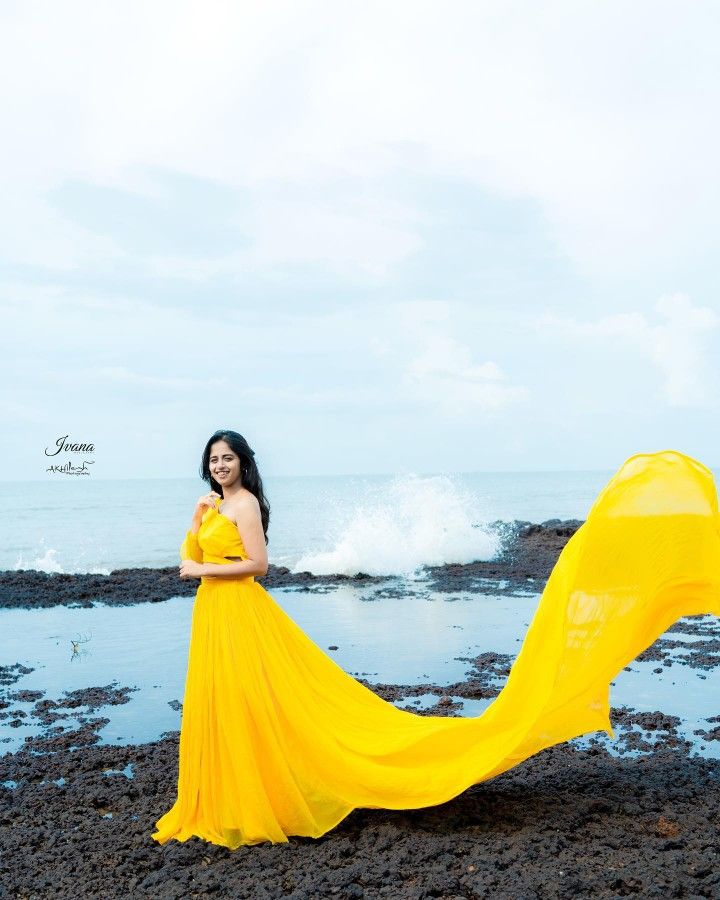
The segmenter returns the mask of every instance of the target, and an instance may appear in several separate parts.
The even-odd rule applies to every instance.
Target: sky
[[[712,2],[329,2],[3,2],[0,6],[0,192],[0,259],[2,480],[47,479],[45,450],[61,438],[95,445],[93,476],[100,478],[191,477],[212,431],[229,427],[247,437],[262,473],[275,475],[593,469],[615,469],[634,453],[676,448],[715,468],[720,464],[720,271],[720,123],[720,12]]]

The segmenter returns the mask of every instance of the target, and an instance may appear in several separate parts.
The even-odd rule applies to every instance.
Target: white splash
[[[96,566],[89,566],[78,559],[75,564],[69,563],[62,564],[58,558],[56,549],[52,548],[47,549],[26,560],[21,553],[18,557],[14,567],[14,571],[25,570],[34,570],[47,573],[70,574],[99,574],[110,575],[110,569],[106,567]]]
[[[412,575],[424,565],[458,564],[492,559],[500,549],[500,538],[488,526],[475,497],[462,491],[448,475],[428,476],[406,475],[397,478],[369,503],[360,505],[340,530],[331,550],[304,554],[291,569],[296,573],[306,571],[319,575],[333,574]]]

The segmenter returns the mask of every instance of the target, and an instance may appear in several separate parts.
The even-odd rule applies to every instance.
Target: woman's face
[[[212,444],[209,459],[209,465],[212,476],[223,488],[231,486],[240,478],[240,470],[241,466],[240,459],[223,439]]]

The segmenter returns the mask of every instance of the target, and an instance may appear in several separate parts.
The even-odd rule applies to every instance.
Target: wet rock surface
[[[472,787],[445,804],[419,810],[356,810],[320,840],[292,836],[288,844],[265,843],[230,851],[196,839],[159,846],[150,838],[155,822],[175,800],[179,735],[174,732],[146,745],[117,746],[100,744],[104,708],[128,702],[133,688],[113,684],[63,692],[54,698],[18,688],[17,682],[32,670],[17,664],[0,668],[0,707],[12,714],[21,705],[33,704],[29,714],[40,728],[19,751],[0,758],[0,897],[139,897],[450,898],[673,897],[720,897],[720,760],[691,755],[691,744],[679,734],[680,718],[658,711],[637,711],[624,706],[611,709],[617,756],[608,752],[606,735],[587,736],[587,747],[567,743],[546,749],[508,772]],[[509,655],[489,652],[468,659],[467,679],[452,685],[387,685],[358,679],[390,702],[432,693],[439,698],[433,706],[412,710],[420,715],[458,715],[464,698],[493,698],[501,689],[513,660]],[[720,715],[708,719],[707,740],[720,740]],[[677,623],[691,628],[709,623],[691,619]]]
[[[154,743],[138,746],[96,746],[102,717],[89,718],[60,737],[49,730],[20,751],[0,757],[0,895],[15,897],[114,897],[361,898],[422,898],[719,897],[720,889],[720,761],[688,756],[682,744],[657,743],[651,755],[617,758],[598,745],[580,751],[569,743],[546,749],[505,774],[473,786],[446,804],[415,810],[356,810],[321,839],[291,837],[287,844],[263,843],[230,851],[196,839],[159,846],[150,838],[155,822],[174,802],[179,738],[175,732]],[[639,724],[659,735],[670,735],[677,722],[661,713],[639,713],[623,708],[611,712],[619,730]],[[84,708],[90,710],[107,687],[89,690]],[[106,695],[118,703],[128,690],[113,688]]]
[[[25,570],[0,572],[0,608],[40,608],[60,605],[90,607],[95,603],[127,605],[143,602],[159,602],[178,596],[194,596],[199,583],[198,579],[180,579],[177,567],[120,569],[108,574],[62,574]],[[541,590],[563,546],[582,523],[578,520],[550,520],[540,524],[516,521],[512,523],[494,522],[491,527],[501,536],[501,548],[495,560],[464,564],[427,567],[429,589],[449,592],[467,590],[492,593],[511,592],[519,587]],[[380,599],[402,590],[397,579],[360,573],[354,576],[338,575],[316,576],[308,572],[292,573],[288,568],[271,565],[266,577],[255,579],[267,589],[296,587],[312,592],[323,592],[343,584],[378,586],[373,599]]]
[[[265,843],[230,851],[196,839],[159,846],[150,838],[155,822],[175,801],[179,735],[170,732],[154,743],[124,746],[101,743],[108,708],[129,702],[133,689],[116,683],[48,694],[22,688],[21,678],[33,670],[18,663],[0,666],[0,715],[9,725],[32,723],[36,728],[19,751],[0,755],[0,897],[184,898],[189,897],[273,898],[500,898],[720,897],[720,760],[694,755],[677,716],[620,706],[610,710],[616,739],[612,742],[603,734],[546,749],[502,775],[473,786],[447,803],[419,810],[356,810],[319,840],[292,836],[286,845]],[[182,582],[175,569],[120,570],[109,576],[50,576],[35,572],[0,573],[0,606],[92,605],[93,601],[122,605],[194,594],[198,581]],[[428,569],[432,590],[489,592],[540,591],[564,544],[582,523],[553,521],[537,525],[518,523],[507,529],[501,553],[495,561]],[[372,672],[357,678],[386,700],[403,702],[418,715],[460,715],[463,700],[491,700],[502,688],[514,657],[488,651],[467,659],[465,679],[452,685],[372,683]],[[720,664],[720,623],[716,618],[688,617],[676,623],[642,655],[660,674],[678,666],[694,668],[700,677]],[[261,582],[265,587],[294,586],[321,592],[343,582],[373,584],[376,597],[400,590],[392,579],[365,576],[320,578],[273,568]],[[709,744],[720,741],[720,714],[694,733]],[[413,704],[424,694],[438,699],[423,710]]]
[[[564,520],[552,519],[539,524],[516,520],[512,523],[494,522],[493,526],[501,538],[500,550],[495,559],[488,561],[478,561],[470,564],[427,567],[430,578],[428,586],[435,591],[470,591],[482,593],[512,593],[519,589],[541,591],[561,551],[567,542],[584,523],[580,520]]]
[[[475,657],[455,657],[457,659],[471,663],[471,668],[466,672],[467,678],[463,681],[441,686],[430,683],[403,685],[372,682],[361,676],[355,678],[388,702],[396,703],[407,698],[413,698],[433,693],[439,697],[436,704],[421,711],[423,715],[432,714],[444,715],[450,710],[462,710],[462,703],[453,698],[472,699],[491,699],[498,695],[509,673],[513,659],[511,655],[492,652],[485,652]],[[414,712],[421,712],[412,702],[403,707]]]

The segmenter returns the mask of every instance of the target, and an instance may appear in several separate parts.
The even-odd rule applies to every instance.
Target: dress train
[[[600,492],[585,522],[565,545],[550,575],[502,691],[478,717],[422,716],[387,703],[344,671],[296,623],[253,577],[201,580],[194,604],[180,740],[177,801],[159,820],[152,838],[161,843],[197,836],[231,848],[265,841],[286,842],[292,834],[319,838],[357,808],[411,809],[442,804],[475,784],[506,771],[546,747],[598,730],[615,737],[610,719],[610,681],[681,616],[720,612],[720,520],[716,487],[710,469],[682,453],[670,450],[631,456]],[[207,510],[198,534],[187,533],[180,556],[226,563],[225,555],[245,556],[236,526],[216,509]]]

